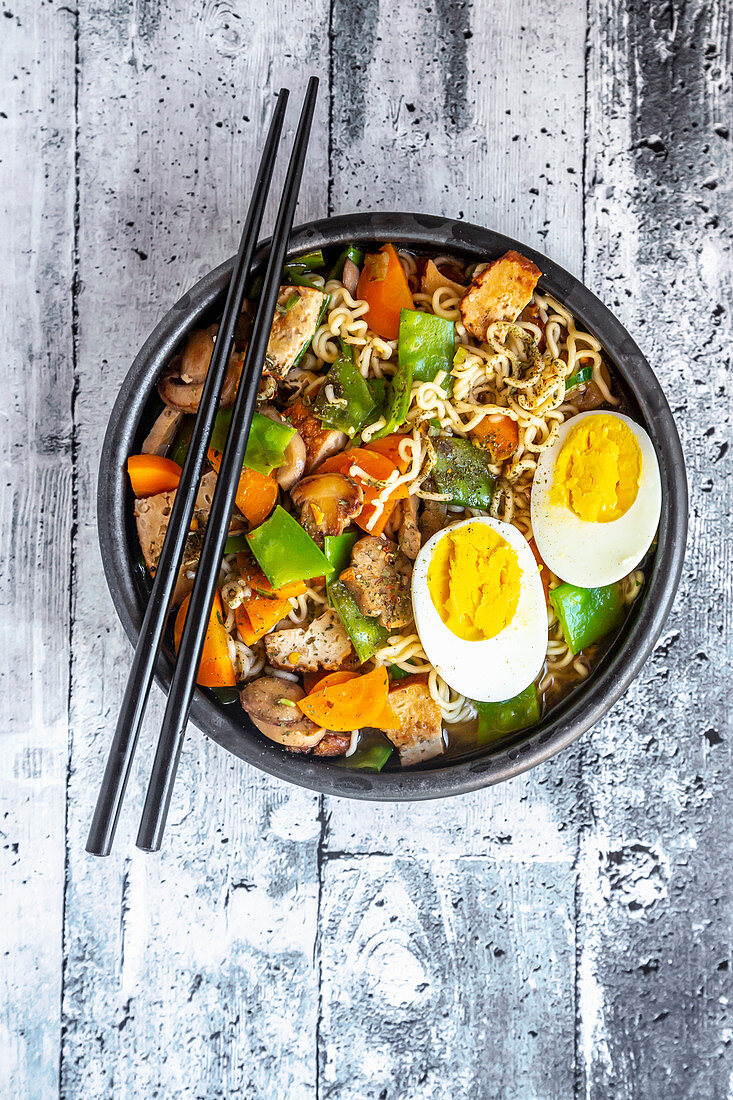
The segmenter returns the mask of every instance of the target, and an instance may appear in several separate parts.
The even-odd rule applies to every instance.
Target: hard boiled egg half
[[[655,450],[645,430],[628,417],[616,412],[598,411],[576,415],[562,425],[556,442],[540,454],[532,486],[531,515],[534,538],[543,561],[562,580],[583,588],[611,585],[632,571],[648,551],[659,523],[661,507],[661,482]]]
[[[534,681],[543,666],[547,645],[547,612],[538,567],[526,540],[515,526],[487,517],[464,520],[435,534],[419,552],[413,572],[412,595],[415,623],[425,653],[442,678],[456,691],[476,701],[496,702],[512,698]]]

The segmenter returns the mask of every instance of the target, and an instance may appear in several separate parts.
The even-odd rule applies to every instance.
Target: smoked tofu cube
[[[432,698],[427,684],[422,679],[405,683],[389,692],[388,701],[401,723],[398,729],[385,731],[386,735],[398,750],[402,766],[407,766],[425,761],[443,753],[444,747],[441,710]]]
[[[466,330],[478,340],[484,341],[490,324],[499,321],[515,321],[530,300],[541,274],[539,268],[531,261],[515,251],[511,250],[474,276],[471,284],[460,305],[462,318]]]

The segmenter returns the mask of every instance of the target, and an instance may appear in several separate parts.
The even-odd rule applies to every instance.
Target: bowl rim
[[[240,723],[235,724],[224,708],[198,689],[195,694],[189,719],[214,741],[255,767],[275,777],[321,793],[363,800],[394,802],[431,799],[467,793],[509,779],[551,758],[601,719],[636,677],[660,634],[673,603],[685,556],[688,504],[684,456],[671,410],[652,368],[628,332],[602,302],[576,278],[541,253],[508,236],[477,225],[433,215],[400,212],[344,214],[301,224],[292,231],[288,255],[319,247],[332,248],[354,239],[365,244],[394,240],[409,247],[494,257],[514,248],[535,262],[543,273],[540,284],[570,310],[582,326],[595,335],[637,401],[658,457],[662,487],[662,512],[651,574],[621,646],[610,651],[586,682],[540,726],[519,743],[478,756],[415,769],[367,774],[338,767],[322,758],[292,754]],[[105,577],[115,608],[132,645],[137,641],[143,610],[127,545],[125,513],[127,498],[125,462],[160,370],[184,337],[225,293],[233,263],[232,257],[203,277],[170,308],[148,337],[135,358],[119,390],[107,426],[98,473],[97,506],[98,533]],[[173,662],[162,652],[156,670],[156,681],[167,693]],[[260,244],[256,258],[264,258],[269,241]]]

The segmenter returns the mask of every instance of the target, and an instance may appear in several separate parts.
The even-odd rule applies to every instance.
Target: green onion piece
[[[329,564],[329,568],[325,575],[327,583],[336,578],[350,565],[353,547],[360,536],[356,533],[347,532],[336,536],[324,536],[324,554]]]
[[[248,549],[247,536],[243,532],[242,534],[229,535],[225,543],[224,550],[225,555],[242,552]]]
[[[189,446],[195,420],[195,417],[186,415],[183,419],[171,448],[167,457],[182,467],[186,457]]]
[[[493,495],[495,480],[489,469],[490,458],[487,453],[473,445],[469,440],[458,438],[445,438],[439,437],[432,441],[436,459],[431,474],[436,492],[448,494],[448,503],[485,509],[489,507]]]
[[[328,594],[332,605],[337,612],[350,638],[361,663],[365,662],[386,644],[390,632],[375,618],[363,615],[347,588],[341,581],[336,581],[328,586]]]
[[[388,669],[389,679],[395,681],[399,681],[409,677],[411,674],[400,667],[400,666],[393,664]]]
[[[338,757],[336,761],[339,765],[345,768],[356,769],[375,772],[379,772],[388,761],[393,751],[393,745],[384,737],[371,733],[364,736],[351,756]]]
[[[285,451],[295,431],[292,425],[274,421],[255,411],[247,444],[243,466],[267,475],[283,464]],[[217,413],[209,447],[223,453],[232,415],[232,409],[223,409]]]
[[[584,384],[592,380],[593,374],[593,367],[587,366],[582,368],[570,377],[565,384],[566,388],[566,392],[582,384]]]
[[[278,505],[266,521],[247,536],[248,545],[263,572],[272,586],[276,589],[296,581],[306,580],[325,575],[328,570],[328,563],[323,553],[309,535],[291,515]]]
[[[316,290],[323,291],[323,285],[314,278],[299,273],[292,269],[289,271],[285,271],[284,275],[286,282],[290,285],[307,287]]]
[[[325,266],[325,260],[321,249],[317,249],[295,257],[286,264],[286,269],[292,267],[298,267],[304,270],[317,270]]]
[[[329,274],[329,279],[341,279],[346,259],[350,259],[359,268],[364,261],[364,253],[353,244],[349,244],[340,254]]]
[[[284,308],[287,313],[300,299],[300,295],[294,292],[293,294],[289,296],[285,303]]]
[[[401,366],[409,367],[412,380],[423,382],[433,381],[442,370],[449,378],[452,370],[455,345],[455,330],[454,323],[438,316],[402,308],[400,316],[398,347],[398,361]]]
[[[619,587],[615,584],[596,588],[581,588],[564,582],[550,592],[550,601],[560,621],[565,639],[572,652],[576,654],[597,641],[619,625],[624,613],[624,606]]]
[[[514,698],[500,702],[476,702],[478,716],[478,728],[477,735],[479,743],[485,743],[536,724],[540,718],[540,705],[536,685],[532,683]]]

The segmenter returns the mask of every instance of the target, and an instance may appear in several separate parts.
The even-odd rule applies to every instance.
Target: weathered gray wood
[[[731,854],[731,802],[726,759],[730,741],[731,475],[727,448],[731,438],[730,351],[732,341],[731,300],[730,6],[723,3],[592,4],[588,91],[586,278],[629,327],[654,365],[676,412],[688,465],[692,517],[683,580],[672,616],[650,662],[616,711],[584,740],[584,801],[592,825],[583,836],[580,861],[579,1000],[582,1022],[578,1066],[578,1088],[587,1095],[625,1098],[724,1097],[728,1092],[730,1063],[727,1051],[731,898],[730,877],[720,860]]]
[[[730,248],[730,103],[727,4],[599,4],[576,0],[337,4],[322,0],[273,5],[105,0],[73,10],[20,3],[1,21],[0,66],[12,78],[0,109],[0,214],[6,251],[0,309],[9,335],[6,415],[0,424],[5,477],[0,629],[4,647],[1,891],[0,1095],[79,1098],[160,1096],[505,1098],[513,1100],[726,1096],[729,799],[722,779],[730,720],[726,647],[730,627],[729,454]],[[631,328],[661,376],[681,424],[694,494],[690,549],[675,613],[645,673],[601,725],[563,756],[505,785],[452,801],[387,807],[324,799],[269,780],[222,753],[194,729],[187,741],[164,853],[145,857],[132,844],[160,705],[156,694],[114,857],[100,863],[83,854],[84,839],[130,654],[102,580],[92,505],[105,420],[126,367],[142,339],[179,292],[234,249],[264,117],[264,92],[284,79],[298,96],[312,68],[325,77],[298,217],[370,208],[421,209],[490,224],[544,250],[585,279]],[[75,133],[78,125],[78,282],[73,288]]]
[[[0,120],[0,218],[3,260],[0,270],[0,330],[3,334],[3,397],[1,421],[0,634],[4,654],[0,670],[0,833],[0,959],[0,1096],[51,1096],[57,1092],[63,921],[65,800],[70,608],[67,579],[74,522],[72,455],[74,373],[71,298],[74,198],[74,13],[20,1],[0,21],[0,71],[4,75]],[[38,52],[39,42],[49,43],[43,57]]]
[[[246,209],[267,107],[265,92],[287,74],[297,105],[308,74],[293,71],[282,54],[278,25],[248,6],[206,8],[183,1],[147,7],[115,1],[82,9],[80,28],[80,240],[78,460],[80,526],[76,553],[71,712],[73,739],[68,794],[70,804],[62,1084],[64,1097],[219,1096],[314,1095],[317,992],[313,955],[318,895],[317,850],[320,828],[317,797],[268,780],[228,756],[193,729],[186,743],[164,850],[150,859],[133,847],[160,705],[151,708],[114,855],[103,863],[84,854],[84,840],[130,656],[102,578],[94,519],[96,472],[105,423],[119,385],[141,340],[178,294],[237,247],[237,221]],[[327,149],[313,144],[299,208],[304,219],[324,212]],[[281,7],[284,24],[305,35],[328,18],[324,7],[315,2]],[[313,63],[324,65],[325,43],[313,40]],[[319,106],[318,129],[327,125],[327,96]],[[270,57],[279,57],[278,70],[267,71]]]

